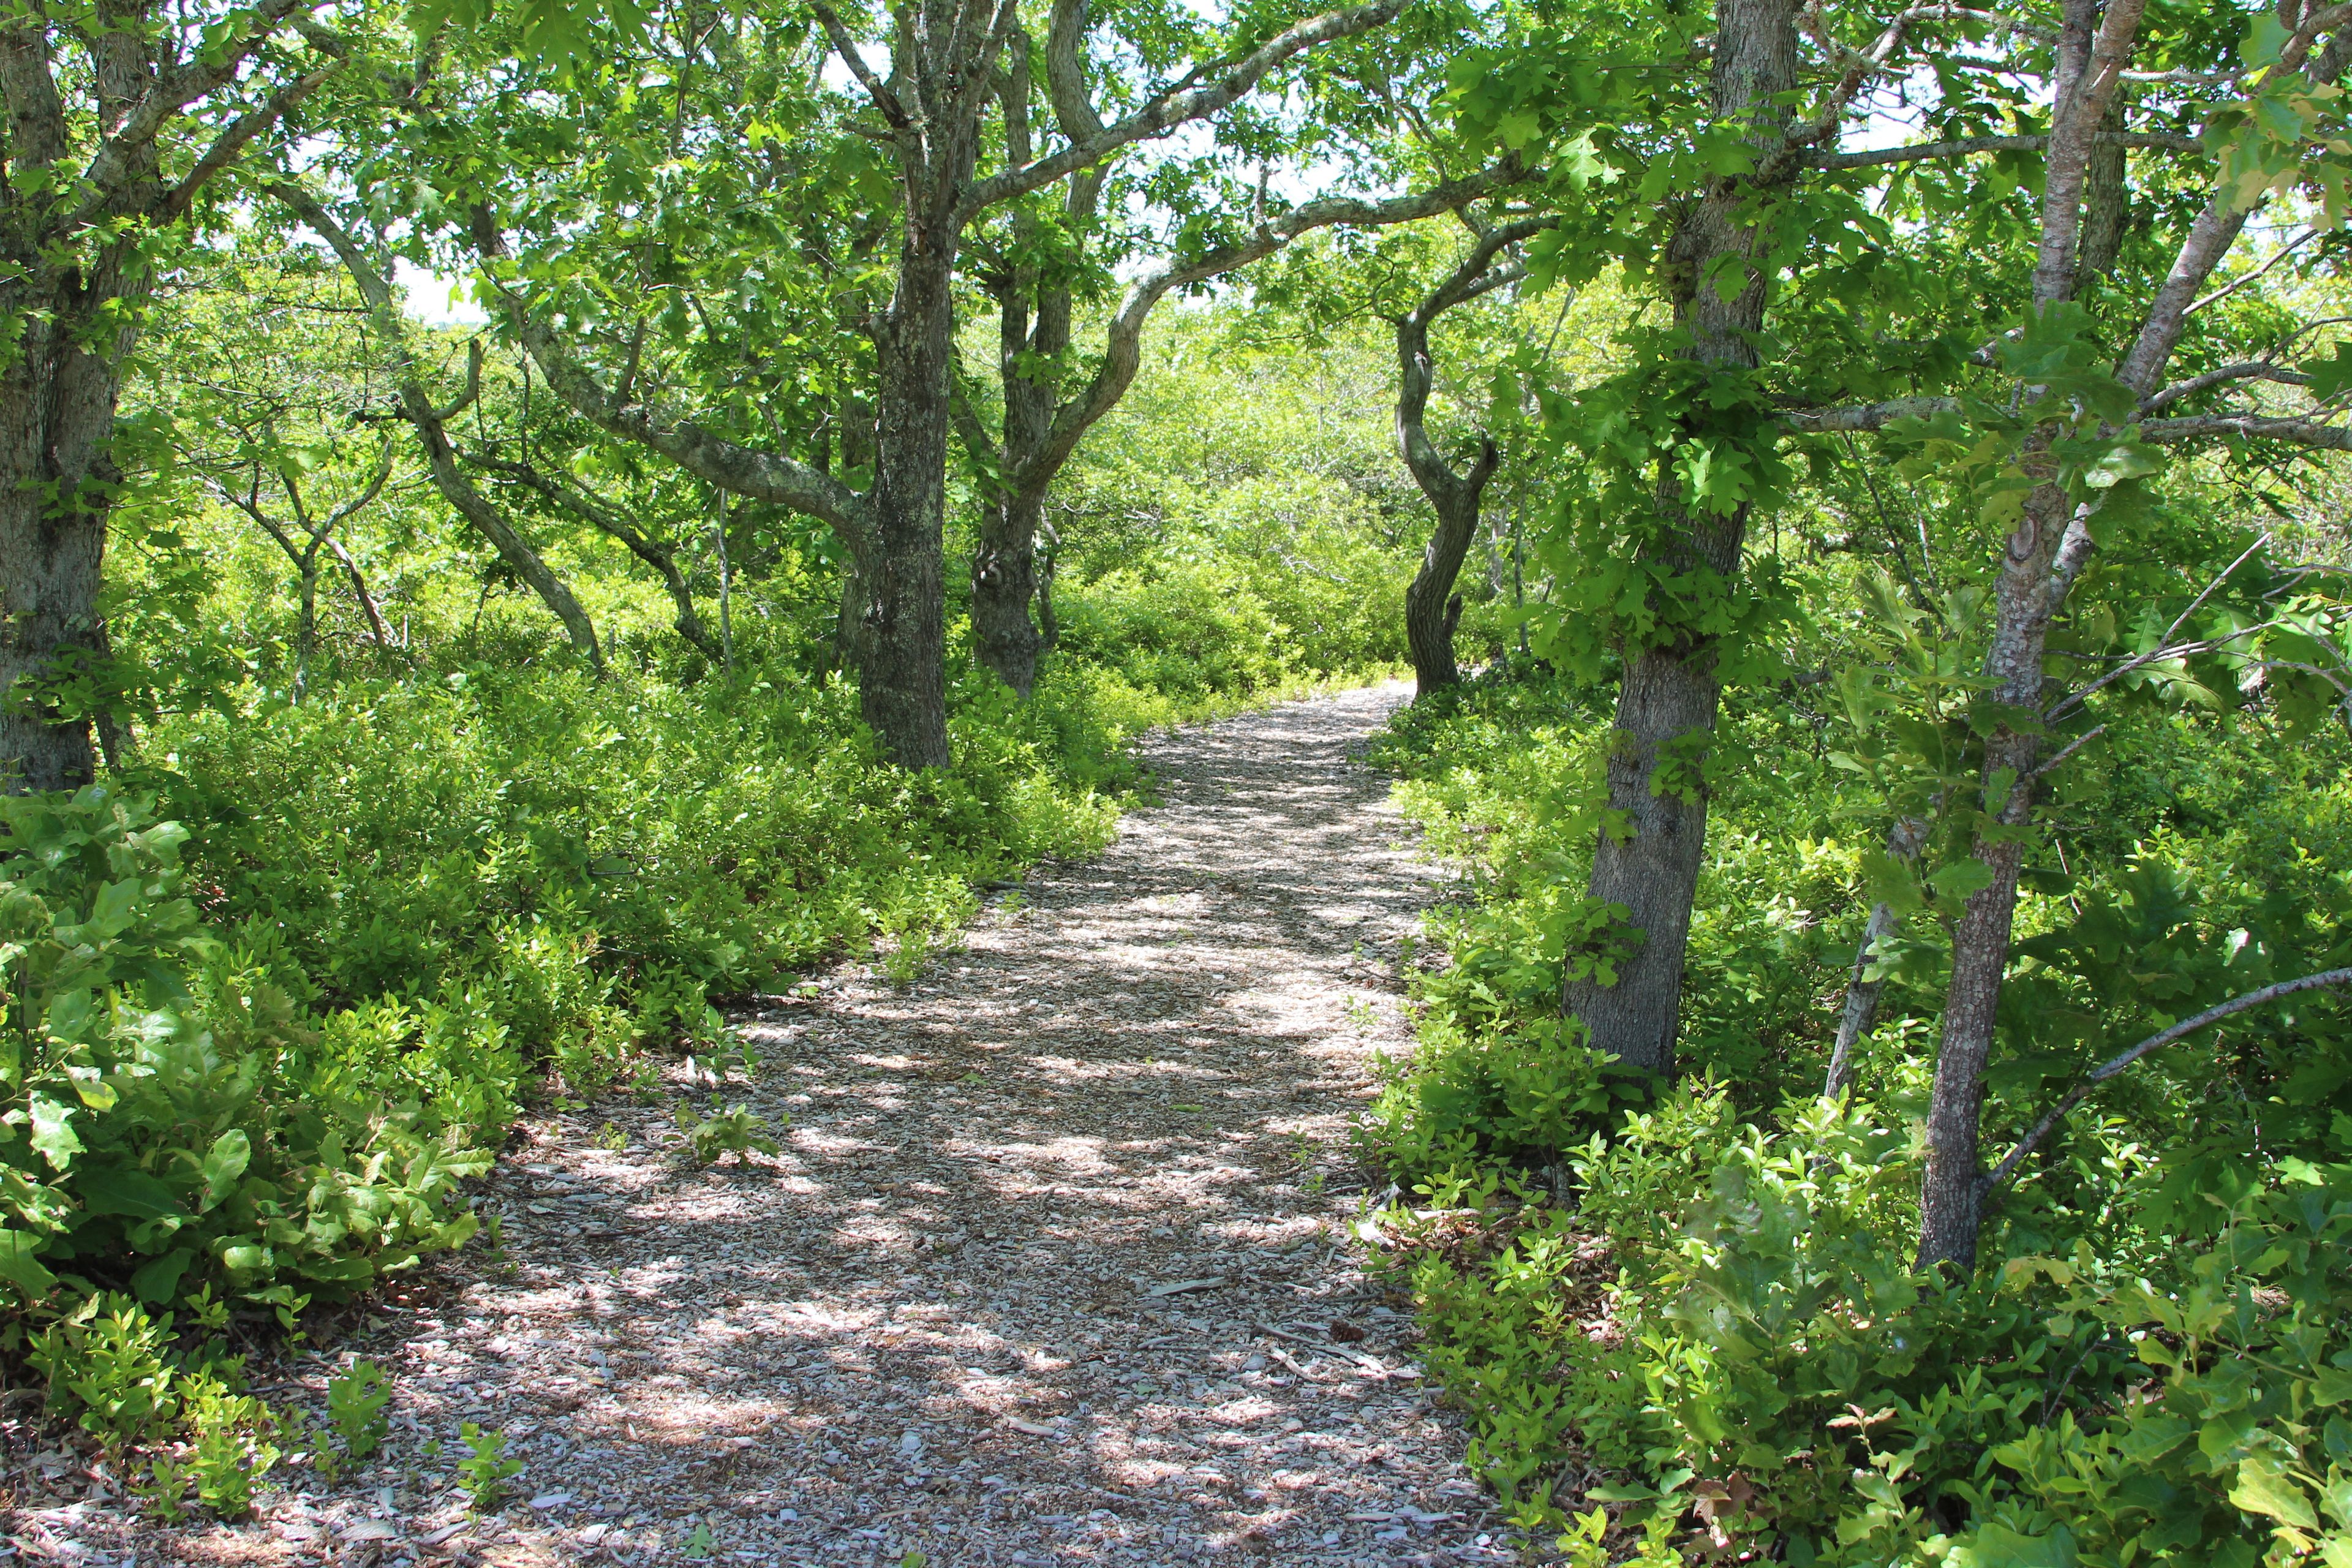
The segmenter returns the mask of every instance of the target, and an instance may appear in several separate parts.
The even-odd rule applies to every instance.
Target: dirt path
[[[671,1107],[601,1109],[541,1124],[492,1184],[508,1256],[433,1305],[394,1312],[364,1343],[397,1379],[396,1458],[332,1496],[288,1499],[263,1523],[150,1542],[168,1557],[474,1556],[497,1563],[711,1560],[795,1564],[1167,1564],[1207,1557],[1381,1565],[1507,1560],[1498,1531],[1460,1466],[1461,1436],[1425,1397],[1404,1314],[1362,1278],[1346,1227],[1362,1200],[1346,1121],[1368,1089],[1367,1054],[1402,1043],[1393,977],[1429,887],[1381,787],[1350,755],[1406,693],[1391,687],[1318,699],[1156,740],[1165,805],[1134,815],[1100,860],[1040,870],[909,986],[845,970],[810,1001],[745,1023],[762,1067],[727,1092],[782,1123],[780,1158],[686,1173],[665,1159]],[[469,1524],[448,1477],[461,1420],[503,1429],[525,1469],[507,1511]]]

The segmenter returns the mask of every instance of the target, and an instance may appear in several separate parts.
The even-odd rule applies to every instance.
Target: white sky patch
[[[472,299],[469,280],[449,277],[417,267],[404,258],[395,258],[394,282],[401,291],[403,310],[411,319],[431,327],[483,326],[489,321],[488,313]]]

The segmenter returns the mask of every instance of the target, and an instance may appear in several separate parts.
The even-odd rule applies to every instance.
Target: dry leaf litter
[[[1206,1560],[1393,1565],[1511,1561],[1501,1526],[1463,1467],[1459,1428],[1430,1402],[1405,1309],[1360,1269],[1364,1176],[1348,1152],[1348,1120],[1370,1090],[1370,1055],[1408,1041],[1397,1004],[1400,946],[1432,895],[1430,873],[1356,752],[1408,692],[1393,685],[1325,696],[1149,741],[1163,804],[1132,815],[1099,860],[1041,868],[904,986],[861,964],[837,971],[811,995],[737,1020],[761,1065],[723,1090],[768,1118],[782,1152],[688,1172],[672,1158],[671,1107],[609,1103],[536,1122],[487,1184],[481,1209],[499,1216],[504,1255],[475,1249],[388,1303],[332,1352],[285,1363],[257,1391],[319,1408],[329,1373],[368,1354],[397,1384],[386,1456],[326,1491],[308,1468],[282,1468],[255,1521],[165,1529],[142,1517],[106,1467],[60,1451],[13,1463],[5,1553],[93,1568],[140,1563],[902,1564],[1168,1564]],[[501,1510],[474,1518],[453,1475],[464,1421],[500,1430],[523,1469]],[[711,1087],[677,1074],[668,1088],[699,1104]]]

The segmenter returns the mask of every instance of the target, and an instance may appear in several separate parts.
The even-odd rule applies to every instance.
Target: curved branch
[[[2216,368],[2165,388],[2146,397],[2139,406],[2144,413],[2153,413],[2180,400],[2223,384],[2246,380],[2262,380],[2296,385],[2308,385],[2310,375],[2264,361],[2239,363]]]
[[[328,214],[317,198],[294,181],[280,178],[265,188],[332,247],[368,306],[373,323],[394,361],[402,416],[415,428],[436,491],[491,543],[564,626],[571,640],[601,676],[604,669],[603,651],[591,620],[569,589],[492,503],[467,479],[458,466],[443,421],[427,391],[414,352],[408,347],[389,282],[353,237]]]
[[[1185,123],[1214,114],[1247,95],[1268,72],[1297,55],[1323,44],[1368,32],[1394,19],[1405,7],[1406,0],[1375,0],[1370,4],[1315,16],[1290,27],[1232,65],[1218,80],[1206,86],[1170,89],[1097,133],[1048,156],[973,184],[965,193],[961,210],[965,216],[1055,182],[1137,142],[1160,136]]]
[[[488,279],[511,330],[558,397],[576,413],[608,434],[652,449],[712,485],[745,498],[787,507],[829,524],[855,546],[871,533],[866,499],[830,475],[795,459],[758,450],[722,437],[638,395],[614,396],[520,299],[491,274]],[[503,247],[484,214],[477,212],[473,236],[476,249],[487,264],[503,258]]]
[[[2116,1076],[2148,1054],[2230,1016],[2304,991],[2352,984],[2352,968],[2339,968],[2283,982],[2242,994],[2172,1026],[2103,1063],[2049,1110],[2034,1127],[1980,1182],[1980,1194],[1989,1195],[2011,1177],[2021,1162],[2036,1148],[2064,1116],[2101,1083]]]
[[[1041,493],[1071,454],[1087,430],[1118,404],[1140,366],[1140,336],[1150,311],[1171,290],[1218,277],[1274,253],[1304,234],[1329,226],[1380,226],[1413,221],[1455,209],[1524,176],[1516,160],[1507,160],[1464,180],[1444,184],[1424,194],[1381,201],[1332,197],[1307,203],[1265,221],[1245,239],[1188,260],[1168,258],[1133,280],[1108,327],[1104,359],[1086,389],[1057,410],[1045,441],[1012,479],[1015,493]]]
[[[1421,489],[1436,503],[1451,503],[1475,495],[1491,474],[1496,458],[1492,442],[1485,442],[1469,475],[1456,474],[1426,434],[1426,410],[1434,378],[1428,340],[1429,328],[1444,312],[1524,276],[1524,268],[1494,267],[1503,251],[1549,226],[1549,220],[1528,218],[1486,230],[1455,269],[1412,310],[1395,323],[1400,377],[1395,425],[1401,456]]]
[[[529,462],[507,460],[470,452],[464,455],[467,463],[521,483],[558,507],[613,537],[660,576],[676,609],[675,628],[684,640],[715,661],[723,658],[722,644],[711,637],[700,616],[690,588],[676,563],[674,549],[656,544],[631,524],[625,514],[579,486],[553,479]]]

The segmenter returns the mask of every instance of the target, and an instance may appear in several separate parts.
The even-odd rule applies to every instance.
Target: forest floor
[[[161,1529],[65,1455],[36,1457],[49,1498],[19,1488],[7,1530],[26,1555],[99,1563],[677,1563],[1016,1565],[1269,1561],[1391,1565],[1511,1561],[1502,1530],[1462,1466],[1463,1437],[1421,1381],[1408,1306],[1365,1275],[1352,1230],[1368,1186],[1347,1140],[1377,1052],[1407,1045],[1398,980],[1433,878],[1357,752],[1407,692],[1394,686],[1339,693],[1152,738],[1143,751],[1162,791],[1097,860],[1041,868],[906,984],[859,963],[737,1023],[761,1063],[716,1089],[766,1117],[782,1152],[692,1171],[677,1161],[673,1110],[714,1090],[676,1073],[661,1103],[610,1102],[533,1121],[485,1187],[502,1245],[469,1248],[320,1353],[277,1364],[257,1391],[318,1410],[329,1373],[367,1354],[396,1386],[387,1457],[328,1489],[308,1468],[281,1467],[254,1521]],[[521,1469],[505,1507],[475,1516],[454,1476],[463,1421],[499,1430]]]

